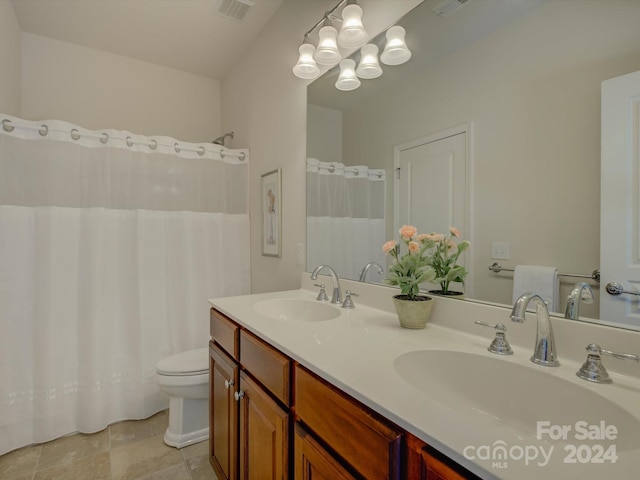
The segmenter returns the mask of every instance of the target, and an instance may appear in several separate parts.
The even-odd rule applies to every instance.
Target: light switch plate
[[[509,242],[497,242],[493,241],[492,244],[492,250],[491,259],[500,259],[504,260],[509,259]]]

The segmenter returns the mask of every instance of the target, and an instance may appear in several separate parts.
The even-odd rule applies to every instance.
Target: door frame
[[[442,140],[461,134],[465,134],[466,144],[465,172],[466,206],[466,217],[463,225],[459,226],[463,232],[463,237],[471,242],[471,247],[466,252],[468,269],[470,273],[465,281],[465,296],[472,298],[475,273],[474,250],[473,246],[475,245],[473,220],[474,216],[473,206],[474,189],[473,191],[474,155],[473,147],[474,141],[473,130],[473,122],[467,122],[417,138],[413,140],[393,146],[394,161],[393,178],[393,224],[394,234],[400,229],[399,220],[399,180],[398,171],[400,167],[400,157],[403,151]]]

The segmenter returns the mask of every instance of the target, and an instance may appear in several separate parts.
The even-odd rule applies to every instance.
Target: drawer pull
[[[244,392],[240,390],[241,391],[234,392],[234,396],[236,401],[238,401],[243,398],[244,398],[245,394]]]
[[[234,385],[234,380],[232,379],[230,380],[225,380],[224,384],[226,389],[229,389],[229,387]]]

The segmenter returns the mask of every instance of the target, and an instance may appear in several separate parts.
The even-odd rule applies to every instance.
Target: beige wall
[[[510,242],[510,258],[501,262],[510,266],[521,264],[556,265],[561,272],[590,274],[599,264],[600,86],[603,80],[640,69],[640,2],[613,0],[605,2],[584,0],[580,2],[550,2],[502,30],[428,68],[423,74],[413,77],[366,108],[344,114],[344,160],[351,155],[370,159],[369,166],[383,166],[393,155],[393,146],[467,122],[473,122],[473,149],[472,206],[474,230],[472,239],[475,297],[511,304],[511,274],[496,275],[489,272],[492,240]]]
[[[240,59],[237,66],[223,81],[222,90],[223,128],[237,132],[233,145],[248,145],[251,150],[250,190],[252,289],[253,293],[298,288],[304,265],[298,265],[296,248],[306,242],[305,178],[306,174],[306,82],[295,77],[292,72],[303,35],[325,12],[336,4],[335,0],[286,0],[244,57]],[[261,174],[281,167],[283,174],[283,213],[282,258],[261,256],[260,233],[260,211],[259,184]],[[421,0],[364,0],[359,2],[364,10],[368,29],[375,34],[396,21],[405,12],[417,4]]]
[[[220,82],[204,77],[31,34],[22,33],[22,117],[32,120],[49,119],[61,119],[90,129],[111,128],[127,130],[137,134],[170,136],[183,141],[208,142],[221,134]]]
[[[11,2],[7,0],[0,0],[0,113],[16,116],[20,116],[21,112],[21,37],[20,28]]]

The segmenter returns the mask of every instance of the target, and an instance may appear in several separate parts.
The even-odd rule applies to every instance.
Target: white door
[[[440,233],[447,234],[451,225],[461,230],[464,238],[470,239],[468,215],[468,196],[467,125],[456,129],[416,140],[399,146],[395,148],[395,162],[396,174],[394,187],[395,205],[394,220],[395,234],[402,225],[414,225],[420,233]],[[465,284],[465,291],[468,297],[472,294],[472,286],[469,282],[472,275],[468,275]],[[458,262],[467,268],[470,264],[468,252]]]
[[[600,317],[603,322],[613,322],[626,324],[640,328],[640,297],[632,294],[607,294],[607,285],[615,283],[627,291],[640,293],[640,110],[640,71],[605,81],[602,85],[602,114],[601,139],[602,143],[601,168],[601,244],[600,248],[601,292],[601,304]]]

